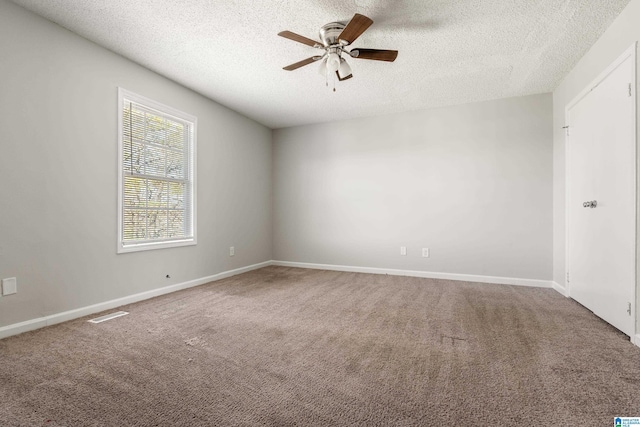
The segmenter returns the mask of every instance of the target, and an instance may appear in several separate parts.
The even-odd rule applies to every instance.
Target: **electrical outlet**
[[[235,254],[235,247],[233,246],[232,245],[229,249],[229,256],[234,256]]]
[[[13,278],[2,279],[2,295],[5,296],[18,293],[17,292],[17,280],[15,277]]]
[[[429,253],[429,248],[422,248],[422,257],[428,258],[430,256]]]
[[[400,255],[402,256],[406,256],[407,254],[407,248],[405,246],[401,246],[400,249]]]

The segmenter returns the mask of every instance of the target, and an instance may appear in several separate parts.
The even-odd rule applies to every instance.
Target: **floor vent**
[[[113,319],[119,317],[124,316],[129,314],[128,312],[120,311],[102,316],[99,317],[94,319],[88,320],[88,322],[93,323],[99,323]]]

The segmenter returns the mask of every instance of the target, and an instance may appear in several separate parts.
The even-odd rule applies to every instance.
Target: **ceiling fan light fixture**
[[[333,52],[328,54],[327,59],[327,70],[330,72],[337,72],[341,64],[341,57],[336,53]]]
[[[351,68],[347,62],[344,58],[340,58],[340,65],[337,71],[340,78],[343,79],[352,74],[352,72]]]
[[[327,58],[325,57],[321,62],[319,67],[318,70],[319,74],[326,77],[328,72],[327,65]]]

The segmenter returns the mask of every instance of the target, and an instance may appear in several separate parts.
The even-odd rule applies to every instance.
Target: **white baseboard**
[[[554,290],[555,290],[564,296],[568,298],[569,296],[568,290],[565,286],[558,283],[554,281],[552,281],[551,284]]]
[[[48,326],[71,320],[95,313],[111,309],[166,294],[212,282],[271,265],[273,261],[267,261],[261,263],[223,272],[213,275],[200,278],[185,282],[143,292],[128,296],[92,305],[34,319],[2,327],[0,327],[0,339]]]
[[[640,334],[636,334],[634,340],[634,337],[631,337],[631,339],[632,343],[639,347],[640,347]]]
[[[489,276],[447,273],[419,271],[365,267],[321,264],[283,261],[273,260],[271,265],[315,269],[354,272],[377,274],[386,274],[390,275],[440,279],[485,283],[514,285],[549,288],[552,287],[552,282],[544,280],[514,278],[494,276]]]

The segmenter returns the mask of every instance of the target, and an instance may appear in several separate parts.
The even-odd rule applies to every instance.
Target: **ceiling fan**
[[[373,20],[363,15],[356,13],[347,25],[339,22],[334,22],[324,25],[319,32],[321,43],[289,31],[282,31],[277,35],[315,48],[324,50],[324,54],[314,56],[284,67],[284,70],[291,71],[317,61],[323,61],[320,70],[321,74],[328,76],[334,71],[339,81],[343,81],[353,77],[351,68],[344,58],[343,54],[354,58],[393,62],[399,53],[395,50],[388,50],[353,48],[348,51],[346,47],[350,45],[373,24]]]

